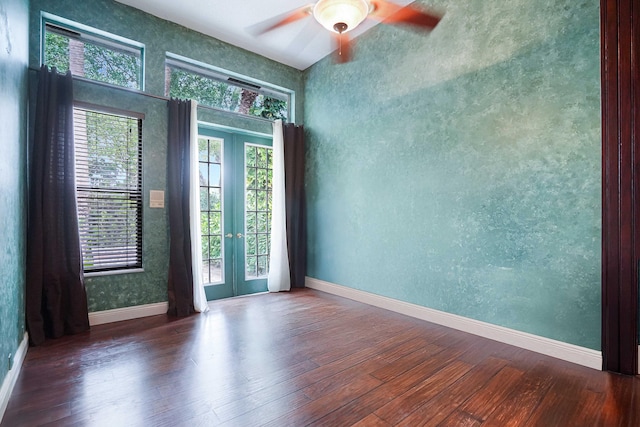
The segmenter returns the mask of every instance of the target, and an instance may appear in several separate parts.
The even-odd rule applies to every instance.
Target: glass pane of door
[[[237,213],[239,221],[244,224],[244,245],[239,245],[236,249],[239,262],[237,266],[238,286],[238,294],[245,294],[266,291],[269,262],[271,216],[272,206],[272,174],[273,165],[271,139],[244,136],[240,139],[243,152],[237,164],[242,175],[238,177],[244,184],[242,189],[237,189],[237,199],[243,201],[242,207]]]
[[[200,199],[200,216],[202,247],[202,258],[203,262],[202,271],[204,284],[216,284],[224,282],[223,258],[222,212],[222,179],[221,181],[223,139],[200,137],[198,141],[199,147],[199,177]]]
[[[199,150],[200,220],[202,244],[202,273],[205,290],[208,300],[234,296],[233,265],[233,241],[232,237],[233,223],[233,181],[231,175],[231,166],[233,162],[233,140],[232,135],[200,127],[198,140]]]

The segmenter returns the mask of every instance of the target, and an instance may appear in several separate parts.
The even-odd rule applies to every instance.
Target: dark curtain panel
[[[305,152],[304,127],[286,123],[283,127],[284,144],[286,219],[288,250],[290,266],[291,286],[301,288],[305,286],[307,250],[305,190]]]
[[[26,297],[26,319],[31,345],[42,344],[47,337],[56,338],[66,334],[73,334],[89,330],[88,311],[79,236],[76,198],[73,126],[73,95],[71,74],[62,75],[44,66],[40,69],[36,104],[34,134],[29,157],[29,182],[27,236]]]
[[[194,312],[193,297],[193,282],[190,225],[189,206],[190,172],[190,134],[191,102],[173,99],[168,102],[169,110],[167,168],[170,244],[170,254],[168,278],[168,315],[186,316]]]

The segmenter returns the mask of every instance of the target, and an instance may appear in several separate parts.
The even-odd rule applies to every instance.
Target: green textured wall
[[[306,71],[304,118],[308,144],[309,276],[393,298],[594,349],[600,349],[600,242],[601,238],[599,1],[595,0],[550,0],[478,1],[454,0],[424,3],[443,8],[447,15],[429,36],[391,26],[377,27],[355,43],[354,62],[336,66],[326,59]]]
[[[28,0],[3,0],[0,4],[0,144],[2,152],[0,159],[0,228],[2,235],[0,242],[0,386],[9,369],[8,354],[14,356],[25,332],[24,313],[25,263],[25,234],[26,198],[25,200],[27,128],[26,118],[27,102],[28,27]]]
[[[238,73],[294,90],[298,101],[296,116],[302,118],[303,75],[297,70],[262,57],[110,0],[93,0],[89,2],[80,2],[73,0],[32,0],[31,7],[30,63],[32,67],[39,67],[40,43],[40,12],[45,11],[105,31],[144,43],[146,47],[146,93],[164,96],[164,70],[165,52],[171,52]],[[167,301],[168,234],[166,209],[148,209],[149,189],[166,190],[167,107],[165,101],[89,83],[78,83],[75,87],[75,97],[82,101],[145,113],[143,132],[143,184],[145,197],[143,243],[144,272],[87,278],[89,311],[97,311]],[[271,123],[243,118],[236,115],[203,110],[199,112],[199,119],[217,124],[271,134]]]

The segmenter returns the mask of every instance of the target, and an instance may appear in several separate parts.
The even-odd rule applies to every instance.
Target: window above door
[[[224,111],[267,120],[275,120],[280,119],[286,122],[294,120],[292,116],[294,95],[293,91],[193,60],[168,53],[165,64],[165,95],[176,98],[197,100],[199,104]]]

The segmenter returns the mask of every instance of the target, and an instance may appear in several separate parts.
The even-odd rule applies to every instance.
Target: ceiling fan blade
[[[411,5],[402,6],[382,0],[371,0],[374,9],[371,16],[380,20],[387,24],[409,24],[424,29],[432,30],[440,21],[443,15],[434,12],[423,10]]]
[[[308,17],[312,15],[314,4],[310,4],[291,11],[274,17],[248,27],[246,29],[249,33],[255,36],[261,35],[265,33]]]
[[[370,4],[374,7],[370,15],[371,16],[380,20],[382,20],[390,16],[395,13],[403,7],[399,5],[382,0],[370,0]]]
[[[303,52],[313,39],[318,35],[319,31],[325,29],[314,19],[306,22],[296,37],[292,39],[287,48],[287,52]]]
[[[333,33],[335,41],[337,48],[334,55],[334,61],[337,63],[345,63],[350,61],[352,56],[351,53],[352,43],[348,35],[344,33]]]

